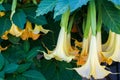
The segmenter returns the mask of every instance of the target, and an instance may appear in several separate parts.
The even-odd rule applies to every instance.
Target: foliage
[[[49,49],[52,50],[55,48],[60,29],[60,25],[61,15],[63,14],[69,9],[71,13],[70,17],[75,14],[75,18],[73,22],[75,24],[76,24],[78,30],[74,33],[74,29],[72,32],[72,37],[75,33],[75,38],[77,35],[79,36],[83,34],[83,32],[79,32],[82,30],[82,25],[84,20],[83,18],[87,19],[86,18],[86,13],[88,5],[90,0],[17,0],[17,4],[15,10],[15,12],[12,17],[12,21],[10,18],[12,13],[11,9],[14,4],[12,6],[12,1],[15,1],[13,0],[0,0],[0,35],[1,39],[0,40],[0,45],[4,48],[8,47],[7,48],[6,50],[2,50],[0,47],[0,80],[81,80],[81,75],[80,77],[78,73],[73,70],[70,70],[74,67],[76,67],[76,63],[74,60],[70,63],[67,63],[63,61],[56,61],[55,59],[47,60],[45,59],[43,55],[43,51],[47,53],[45,46]],[[120,8],[117,7],[120,6],[120,1],[118,0],[96,0],[96,3],[100,1],[102,7],[100,8],[102,11],[103,28],[105,33],[106,29],[114,32],[120,34]],[[13,23],[17,26],[17,30],[13,30],[13,32],[24,31],[26,26],[27,21],[31,22],[32,29],[33,33],[32,35],[34,36],[34,34],[39,34],[39,38],[35,40],[31,39],[31,38],[24,40],[21,39],[21,36],[16,36],[11,34],[10,31],[11,27]],[[42,27],[46,30],[48,30],[48,34],[41,31],[33,30],[35,29],[35,25],[42,25]],[[9,33],[7,35],[8,39],[3,38],[8,30]],[[82,37],[78,37],[78,40],[82,39]],[[96,6],[97,10],[98,5],[96,5],[97,7]],[[72,44],[74,44],[73,41]]]

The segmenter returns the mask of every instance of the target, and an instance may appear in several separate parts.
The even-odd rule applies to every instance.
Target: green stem
[[[92,35],[96,36],[96,14],[95,1],[94,0],[90,0],[90,4],[89,5],[90,9],[90,13],[91,23]]]
[[[98,3],[98,15],[97,28],[97,32],[101,32],[102,22],[102,14],[101,7],[101,3]]]
[[[69,23],[68,28],[67,32],[68,30],[68,33],[70,33],[72,28],[75,16],[76,13],[74,13],[71,17]]]
[[[17,4],[17,0],[13,0],[11,10],[11,14],[10,19],[12,22],[12,18],[15,12],[15,11]]]
[[[70,9],[69,9],[63,14],[62,15],[60,26],[65,28],[66,32],[67,30],[68,22],[70,13]]]
[[[84,38],[87,38],[89,36],[90,24],[90,8],[88,6],[87,18],[86,24],[84,32]]]

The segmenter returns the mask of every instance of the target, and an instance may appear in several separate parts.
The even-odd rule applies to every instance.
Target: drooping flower
[[[0,44],[0,52],[6,50],[8,47],[3,48]]]
[[[120,35],[119,34],[115,34],[114,38],[115,36],[114,40],[115,41],[111,43],[113,43],[112,47],[109,51],[103,52],[103,55],[108,58],[107,62],[109,65],[112,64],[112,61],[120,62],[120,57],[119,59],[120,55],[119,52],[120,54],[120,40],[119,42],[120,38]]]
[[[16,37],[20,37],[21,36],[23,31],[19,28],[13,23],[12,24],[12,25],[10,29],[11,30],[5,31],[5,32],[2,36],[1,38],[5,40],[9,39],[8,38],[8,36],[6,35],[10,34]]]
[[[72,53],[72,50],[71,47],[69,46],[70,44],[68,44],[69,43],[69,41],[67,42],[67,32],[66,32],[64,27],[61,27],[61,30],[60,29],[59,36],[58,36],[58,41],[57,42],[56,48],[53,51],[50,51],[48,50],[48,54],[44,52],[44,57],[45,57],[45,59],[49,60],[53,58],[55,58],[56,60],[59,60],[59,61],[66,61],[66,62],[70,62],[74,58],[74,55],[70,53]],[[67,44],[68,44],[68,45]]]
[[[0,17],[3,17],[5,14],[5,12],[1,12],[0,10]]]
[[[97,51],[97,47],[96,38],[95,36],[91,36],[90,46],[89,49],[89,53],[87,61],[82,67],[74,68],[74,70],[76,70],[78,74],[82,76],[82,77],[86,77],[86,78],[90,79],[91,76],[95,78],[93,79],[101,79],[105,77],[106,76],[111,73],[111,72],[104,69],[106,67],[101,66],[99,62]]]
[[[25,29],[24,28],[23,32],[21,36],[22,40],[27,40],[28,38],[32,38],[33,40],[37,40],[38,39],[40,35],[39,32],[43,32],[43,33],[47,34],[49,30],[44,29],[41,25],[35,25],[35,28],[33,30],[31,22],[27,21]]]

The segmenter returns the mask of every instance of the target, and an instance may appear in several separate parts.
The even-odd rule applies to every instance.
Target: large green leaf
[[[44,74],[47,80],[81,80],[81,78],[76,72],[72,70],[68,70],[67,68],[72,68],[72,65],[70,63],[55,61],[56,60],[52,60],[46,61],[48,60],[42,60],[41,63],[41,68],[40,68],[42,73]],[[46,64],[47,63],[49,64]]]
[[[79,8],[79,7],[83,7],[81,6],[86,5],[89,0],[69,0],[70,10],[71,12]]]
[[[5,11],[5,9],[2,5],[1,3],[0,5],[0,11]]]
[[[116,5],[120,5],[120,0],[108,0],[114,3]]]
[[[12,73],[16,71],[19,66],[17,64],[13,63],[10,63],[12,64],[8,64],[7,67],[6,65],[4,69],[5,73]]]
[[[28,78],[27,80],[46,80],[44,76],[39,72],[35,70],[31,70],[24,72],[23,75],[24,76]]]
[[[19,65],[18,70],[17,68],[17,72],[21,73],[25,71],[30,68],[31,63],[27,63]]]
[[[40,25],[48,24],[47,23],[47,22],[46,18],[42,15],[36,17],[36,12],[35,14],[36,8],[37,7],[30,7],[28,8],[24,8],[24,11],[26,15],[28,20],[33,23]]]
[[[37,10],[36,11],[36,16],[42,15],[48,13],[50,11],[52,11],[56,4],[57,0],[42,0],[38,6]]]
[[[38,53],[38,50],[41,48],[39,47],[35,47],[29,51],[26,59],[28,60],[28,61],[33,59]]]
[[[0,70],[3,68],[4,64],[4,58],[0,52]]]
[[[17,10],[15,14],[14,13],[12,20],[13,18],[13,22],[20,28],[23,29],[24,27],[25,22],[26,24],[26,16],[23,10],[19,9],[21,10]]]
[[[67,0],[58,0],[56,6],[54,10],[55,11],[54,14],[54,18],[57,16],[62,14],[69,9],[69,1]]]
[[[4,80],[5,75],[4,71],[0,71],[0,80]]]
[[[117,9],[112,3],[107,1],[103,1],[102,6],[102,19],[105,26],[106,26],[114,32],[119,33],[120,35],[120,10]]]
[[[3,34],[5,31],[10,29],[11,25],[11,24],[10,20],[6,17],[2,17],[1,19],[0,17],[0,36],[3,35]]]

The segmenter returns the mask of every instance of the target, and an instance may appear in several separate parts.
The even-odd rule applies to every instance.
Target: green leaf
[[[42,0],[38,6],[37,10],[36,11],[36,16],[43,15],[49,12],[50,11],[52,11],[56,4],[57,0]]]
[[[6,65],[4,69],[5,73],[11,73],[15,72],[18,68],[20,66],[16,65],[18,64],[13,63],[9,64],[7,66]]]
[[[2,5],[1,3],[0,5],[0,11],[5,11],[5,9]]]
[[[28,61],[33,59],[38,53],[38,50],[41,48],[39,47],[35,47],[29,51],[26,59],[28,60]]]
[[[37,16],[36,18],[36,12],[35,14],[36,8],[37,7],[31,7],[29,8],[24,8],[24,11],[26,15],[28,20],[33,23],[40,25],[48,24],[47,23],[47,21],[45,17],[41,15],[42,16]]]
[[[17,68],[17,72],[21,73],[25,71],[30,68],[31,64],[32,63],[27,63],[19,65],[18,70]]]
[[[54,18],[57,16],[62,14],[69,9],[69,1],[67,0],[58,0],[56,6],[54,10],[55,11],[54,14]]]
[[[41,71],[45,76],[47,80],[81,80],[81,78],[76,72],[72,70],[68,70],[67,68],[72,68],[72,65],[69,63],[61,62],[53,60],[48,60],[50,61],[46,60],[42,60],[41,63],[41,68],[40,66]],[[50,75],[51,74],[53,75]]]
[[[42,73],[35,70],[30,70],[25,72],[24,71],[23,76],[24,76],[28,78],[28,80],[46,80],[45,77],[41,74]]]
[[[4,64],[4,58],[0,52],[0,70],[3,68]]]
[[[9,34],[8,35],[9,38],[8,39],[11,43],[16,44],[20,41],[20,37],[16,37]]]
[[[12,20],[13,18],[13,22],[20,28],[23,29],[24,27],[25,22],[26,24],[26,16],[23,10],[17,10],[15,14],[14,13]]]
[[[23,44],[24,51],[27,52],[28,52],[30,48],[30,44],[28,40],[25,40]]]
[[[70,10],[71,12],[83,6],[84,5],[86,5],[89,0],[69,0]]]
[[[111,2],[103,1],[101,7],[102,5],[102,10],[101,8],[102,12],[102,16],[103,24],[113,31],[114,32],[115,32],[120,34],[120,10],[117,9]]]
[[[120,0],[107,0],[112,2],[116,5],[120,5]]]
[[[27,79],[23,76],[19,74],[18,77],[17,75],[15,80],[25,80]]]
[[[46,18],[43,16],[36,16],[38,17],[33,16],[29,16],[27,17],[30,22],[40,25],[43,25],[47,24]]]
[[[1,19],[0,17],[0,36],[2,36],[5,31],[10,29],[11,25],[11,24],[10,20],[6,17],[2,17]]]
[[[5,75],[4,71],[0,71],[0,80],[4,80]]]

